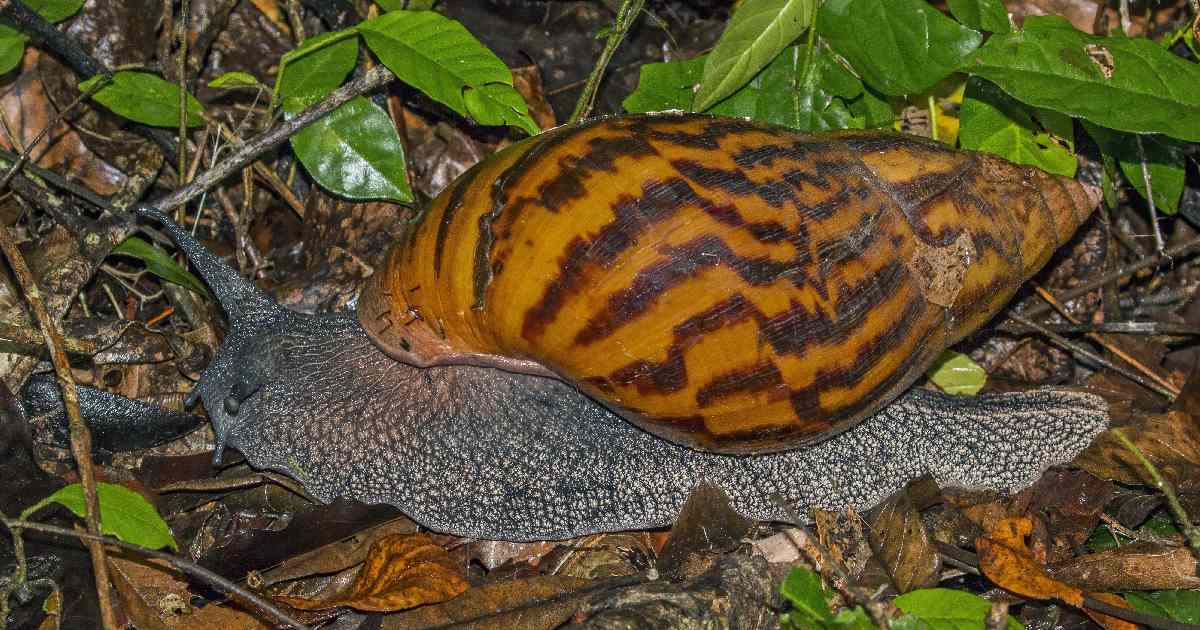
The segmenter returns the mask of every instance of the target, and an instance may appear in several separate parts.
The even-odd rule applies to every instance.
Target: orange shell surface
[[[409,237],[395,245],[360,300],[360,321],[383,351],[415,365],[473,364],[562,376],[640,427],[696,448],[729,452],[788,449],[836,433],[874,412],[909,387],[945,348],[987,322],[1074,231],[1095,204],[1076,181],[910,136],[871,131],[807,134],[754,122],[685,114],[607,118],[561,127],[506,148],[469,170],[437,198]]]

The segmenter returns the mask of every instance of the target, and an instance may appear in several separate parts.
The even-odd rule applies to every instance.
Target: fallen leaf
[[[1169,547],[1151,542],[1135,542],[1111,549],[1074,558],[1055,565],[1050,570],[1055,578],[1067,581],[1092,590],[1107,591],[1189,589],[1200,589],[1200,576],[1195,557],[1186,546]]]
[[[1084,606],[1084,590],[1054,578],[1043,565],[1035,561],[1025,543],[1025,539],[1033,530],[1033,521],[1025,517],[1002,519],[989,532],[989,536],[977,539],[978,558],[981,571],[992,581],[1008,591],[1033,599],[1056,599],[1079,608],[1108,630],[1136,630],[1136,625],[1098,613]],[[1119,596],[1093,593],[1088,595],[1118,606],[1129,607]]]
[[[277,597],[276,599],[301,610],[321,610],[342,606],[364,611],[391,612],[448,600],[462,593],[468,586],[455,563],[445,549],[433,543],[427,534],[404,535],[400,534],[383,537],[372,544],[362,568],[349,588],[327,599],[320,600],[302,597]]]
[[[938,584],[941,562],[934,548],[928,532],[915,505],[905,491],[900,491],[873,511],[868,530],[868,539],[876,557],[881,561],[899,592],[904,593],[920,588],[931,587]]]
[[[1023,539],[1033,531],[1033,523],[1028,517],[1000,519],[989,532],[988,536],[979,538],[976,542],[979,555],[980,569],[990,580],[1005,589],[1022,596],[1037,599],[1057,599],[1078,607],[1082,607],[1083,591],[1052,578],[1045,568],[1034,560]]]
[[[596,587],[608,588],[610,583],[563,576],[551,575],[494,583],[469,590],[452,602],[386,616],[380,630],[403,630],[451,625],[479,630],[486,628],[509,628],[518,627],[531,630],[556,628],[569,619],[583,602],[585,597],[597,593]]]

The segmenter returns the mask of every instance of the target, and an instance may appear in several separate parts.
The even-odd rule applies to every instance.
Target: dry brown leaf
[[[1034,560],[1023,539],[1033,531],[1032,519],[1024,517],[1002,519],[995,524],[987,537],[981,537],[976,541],[981,572],[993,582],[1005,589],[1022,596],[1037,599],[1057,599],[1078,607],[1082,607],[1083,591],[1052,578],[1045,568]]]
[[[304,610],[321,610],[343,606],[365,611],[388,612],[404,610],[422,605],[442,602],[457,596],[467,589],[467,583],[445,549],[436,545],[427,534],[401,535],[382,537],[372,545],[360,572],[348,589],[328,599],[321,600],[299,597],[277,597],[276,599],[296,608]]]
[[[1085,591],[1054,578],[1043,565],[1034,560],[1025,542],[1025,538],[1033,531],[1033,521],[1025,516],[1000,520],[989,532],[989,536],[977,539],[978,557],[981,571],[992,581],[1008,591],[1033,599],[1056,599],[1079,608],[1108,630],[1136,630],[1136,625],[1098,613],[1084,606]],[[1089,596],[1122,607],[1129,607],[1119,596],[1100,593],[1088,593]]]
[[[584,587],[598,583],[586,579],[561,576],[540,576],[524,579],[495,583],[472,589],[451,602],[386,616],[380,630],[404,630],[456,624],[456,627],[480,630],[487,628],[511,628],[518,627],[528,630],[556,628],[572,616],[585,597],[595,593],[594,589]]]
[[[867,536],[876,558],[880,560],[898,591],[903,593],[920,588],[931,587],[938,583],[941,563],[920,515],[906,491],[900,491],[874,510]]]
[[[1095,621],[1107,630],[1138,630],[1139,626],[1130,622],[1103,614],[1090,609],[1085,609],[1085,612]],[[1091,597],[1117,607],[1129,609],[1132,607],[1121,597],[1113,593],[1092,593]]]
[[[1185,546],[1167,547],[1153,542],[1135,542],[1123,546],[1067,560],[1051,568],[1052,574],[1058,579],[1065,580],[1088,589],[1103,591],[1189,589],[1200,589],[1200,575],[1194,554]]]
[[[661,574],[672,580],[681,580],[697,576],[708,570],[719,555],[736,547],[754,523],[733,510],[728,496],[720,487],[706,483],[694,488],[685,503],[666,543],[658,555],[657,567]]]

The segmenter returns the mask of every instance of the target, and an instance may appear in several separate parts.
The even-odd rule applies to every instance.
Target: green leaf
[[[1054,16],[1028,16],[1023,30],[993,37],[962,66],[963,71],[985,77],[1022,102],[1077,117],[1117,130],[1142,133],[1161,133],[1184,140],[1200,142],[1200,89],[1200,67],[1177,56],[1148,39],[1138,38],[1093,36],[1076,30],[1064,19]]]
[[[276,88],[276,93],[286,113],[297,113],[309,104],[325,96],[341,85],[357,63],[358,41],[353,31],[340,31],[323,34],[306,39],[301,45],[281,58],[281,71]]]
[[[96,487],[99,506],[101,530],[105,534],[114,536],[120,540],[152,549],[168,547],[174,550],[178,549],[170,528],[148,501],[141,495],[120,485],[97,482]],[[62,488],[23,512],[22,519],[51,503],[59,503],[83,519],[86,513],[85,501],[82,487],[78,482]]]
[[[954,395],[975,395],[980,391],[986,382],[987,374],[985,370],[966,355],[950,350],[945,350],[927,372],[928,377],[941,389],[947,393]]]
[[[963,591],[940,588],[915,590],[895,598],[894,603],[901,611],[914,615],[924,622],[929,630],[981,630],[985,628],[984,620],[991,607],[991,603],[976,595]],[[1007,624],[1008,630],[1023,630],[1023,626],[1010,615]]]
[[[837,53],[846,58],[867,84],[886,95],[918,94],[931,88],[939,81],[955,71],[979,44],[982,38],[980,34],[953,21],[922,0],[826,0],[818,14],[819,31]]]
[[[807,568],[796,567],[786,577],[781,587],[781,593],[790,603],[794,611],[814,623],[828,622],[833,618],[829,608],[826,595],[819,575]]]
[[[860,96],[849,103],[850,112],[857,118],[862,120],[864,128],[882,128],[889,127],[895,122],[895,113],[888,101],[869,86],[864,86],[864,91]]]
[[[812,24],[815,10],[815,0],[746,0],[730,19],[715,48],[708,56],[699,89],[696,94],[693,111],[705,111],[747,83]]]
[[[1141,135],[1141,142],[1151,183],[1156,208],[1166,214],[1174,214],[1178,209],[1186,178],[1186,145],[1176,140],[1162,135]],[[1147,198],[1147,190],[1142,167],[1142,158],[1137,145],[1137,135],[1115,131],[1084,121],[1084,128],[1100,147],[1103,154],[1116,160],[1124,176],[1143,198]]]
[[[488,114],[490,120],[522,119],[518,126],[527,131],[538,128],[529,115],[522,99],[519,108],[510,92],[495,88],[481,89],[494,84],[513,87],[512,74],[504,63],[473,36],[459,23],[431,11],[394,11],[360,24],[357,28],[378,58],[402,80],[466,117],[473,111]],[[464,95],[473,92],[469,104]]]
[[[92,94],[92,98],[120,116],[149,126],[176,127],[179,123],[179,87],[154,75],[142,72],[122,71],[112,75],[111,80]],[[204,124],[201,105],[192,95],[187,94],[187,126],[199,126]],[[103,75],[97,75],[79,84],[79,90],[83,93],[107,78]]]
[[[531,136],[541,132],[540,128],[529,114],[527,104],[522,96],[514,87],[497,83],[492,83],[476,88],[469,88],[463,96],[469,115],[477,122],[484,125],[510,125],[521,129]]]
[[[948,0],[949,9],[952,15],[966,26],[994,33],[1006,33],[1011,32],[1012,28],[1005,5],[1001,0]]]
[[[25,45],[28,38],[19,31],[3,23],[0,23],[0,74],[8,73],[19,65],[22,59]]]
[[[32,10],[51,23],[58,22],[77,13],[83,6],[85,0],[25,0],[25,5]]]
[[[669,110],[683,110],[689,108],[694,96],[693,88],[701,77],[706,60],[703,55],[689,60],[644,64],[640,69],[637,88],[621,103],[626,111],[632,113],[642,113]]]
[[[387,199],[399,202],[410,202],[413,198],[406,176],[406,165],[402,144],[391,120],[382,109],[360,95],[291,137],[292,148],[307,170],[321,186],[334,193],[350,199]]]
[[[1190,590],[1165,590],[1164,591],[1133,593],[1125,593],[1125,599],[1137,610],[1169,618],[1181,622],[1191,624],[1200,624],[1200,591]]]
[[[266,87],[253,76],[249,73],[240,71],[227,72],[208,82],[208,87],[216,89],[256,88],[265,89]]]
[[[138,237],[130,236],[113,249],[112,253],[125,255],[141,260],[152,274],[166,281],[183,286],[205,296],[210,295],[204,284],[195,276],[178,264],[165,251]]]
[[[974,77],[968,80],[960,112],[959,142],[963,148],[989,152],[1019,164],[1034,166],[1051,173],[1072,177],[1077,169],[1077,160],[1072,151],[1055,141],[1053,136],[1036,123],[1029,109],[986,80]],[[1062,115],[1046,110],[1054,125],[1063,130]],[[1071,120],[1066,117],[1065,132],[1071,134]]]

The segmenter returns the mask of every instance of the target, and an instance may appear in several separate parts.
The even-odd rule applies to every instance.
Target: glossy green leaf
[[[132,236],[126,239],[113,249],[111,253],[129,256],[142,261],[151,273],[164,280],[190,289],[202,295],[210,295],[205,286],[199,279],[177,263],[174,259],[163,250],[136,236]]]
[[[819,575],[807,568],[798,567],[791,570],[781,586],[781,593],[797,614],[816,623],[826,622],[832,619],[832,614],[829,608],[827,597]]]
[[[281,72],[276,89],[276,94],[286,113],[297,113],[313,102],[325,96],[341,85],[357,63],[358,41],[353,32],[332,32],[305,39],[301,46],[281,57]]]
[[[1125,598],[1134,609],[1190,624],[1200,624],[1200,591],[1190,590],[1163,590],[1165,591],[1125,593]]]
[[[464,100],[469,115],[477,122],[484,125],[510,125],[521,129],[530,135],[537,135],[541,130],[529,114],[528,107],[523,97],[514,87],[497,83],[492,83],[476,88],[468,88],[464,94]]]
[[[873,89],[868,86],[864,86],[863,93],[848,104],[851,113],[863,122],[863,128],[884,128],[889,127],[895,122],[895,114],[890,103]]]
[[[98,481],[96,487],[99,506],[101,530],[105,534],[114,536],[120,540],[152,549],[168,547],[174,550],[179,549],[169,527],[156,510],[143,496],[123,486]],[[86,507],[82,486],[77,482],[62,488],[23,512],[21,518],[26,518],[47,505],[56,503],[64,506],[81,518],[85,517]]]
[[[208,87],[216,89],[255,88],[261,89],[266,87],[251,74],[246,72],[238,71],[232,71],[223,74],[208,82]]]
[[[986,382],[987,374],[985,370],[966,355],[950,350],[945,350],[927,372],[927,375],[934,384],[947,393],[954,395],[974,395],[980,391]]]
[[[406,176],[406,164],[402,145],[392,121],[382,109],[360,96],[353,99],[290,138],[292,147],[304,167],[321,186],[338,195],[351,199],[386,199],[399,202],[410,202],[413,198]]]
[[[1139,152],[1137,135],[1115,131],[1084,121],[1084,128],[1100,147],[1104,155],[1115,159],[1125,177],[1143,198],[1147,198],[1147,189],[1142,166],[1142,157],[1144,154],[1156,208],[1169,215],[1177,212],[1185,184],[1186,174],[1186,145],[1171,138],[1159,135],[1141,135],[1142,152]]]
[[[1002,0],[948,0],[948,4],[951,14],[966,26],[994,33],[1010,33],[1012,29],[1007,10]]]
[[[517,126],[527,131],[537,128],[523,103],[517,107],[514,97],[512,74],[504,63],[457,22],[432,11],[393,11],[361,24],[357,28],[375,54],[400,79],[464,116],[478,111],[493,120],[523,119]],[[481,89],[494,84],[505,86],[510,89],[493,88]],[[465,95],[470,92],[472,101],[468,103]]]
[[[963,71],[985,77],[1022,102],[1079,117],[1112,129],[1143,133],[1161,133],[1184,140],[1200,142],[1200,89],[1200,66],[1179,57],[1148,39],[1094,36],[1076,30],[1064,19],[1054,16],[1028,16],[1023,30],[994,36],[963,65]]]
[[[992,83],[973,76],[967,84],[960,112],[959,142],[963,148],[989,152],[1016,163],[1034,166],[1058,175],[1073,176],[1077,168],[1077,159],[1069,148],[1059,143],[1034,118],[1029,108],[1009,96]],[[1046,117],[1061,129],[1061,114],[1048,110]],[[1071,120],[1066,118],[1065,133],[1071,133]]]
[[[20,64],[23,56],[24,48],[28,38],[20,32],[6,24],[0,23],[0,74],[8,73]]]
[[[637,88],[625,98],[622,104],[626,111],[632,113],[641,113],[671,110],[685,110],[689,108],[694,96],[694,87],[702,75],[706,57],[701,56],[688,60],[645,64],[641,66]]]
[[[845,69],[826,50],[819,50],[815,60],[809,64],[805,45],[795,45],[787,48],[747,84],[707,111],[714,114],[748,118],[808,131],[863,127],[863,117],[852,113],[847,105],[847,100],[860,98],[863,92],[863,84]],[[704,59],[699,58],[686,61],[643,65],[638,88],[625,101],[626,110],[633,112],[659,111],[685,108],[692,97],[692,87],[699,76]]]
[[[920,619],[928,630],[984,630],[986,617],[991,608],[991,603],[983,598],[965,591],[941,588],[915,590],[899,596],[893,602],[899,609]],[[1024,626],[1009,614],[1007,622],[1007,630],[1023,630]]]
[[[58,22],[67,18],[78,12],[84,6],[84,0],[24,0],[25,5],[32,10],[51,23]]]
[[[715,48],[707,58],[700,86],[695,96],[694,111],[705,111],[747,83],[812,24],[816,4],[814,0],[746,0],[730,19]]]
[[[818,30],[835,51],[847,59],[867,84],[886,95],[918,94],[932,88],[936,83],[956,70],[979,45],[982,38],[980,34],[950,19],[923,0],[826,0],[817,15]]]
[[[120,116],[149,126],[176,127],[179,123],[179,89],[177,85],[166,81],[157,76],[141,72],[122,71],[113,74],[110,80],[92,94],[92,98]],[[189,126],[199,126],[205,124],[201,115],[203,108],[192,95],[187,94],[187,113],[186,121]],[[80,91],[86,91],[107,78],[103,75],[97,75],[79,84]]]

